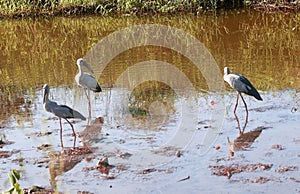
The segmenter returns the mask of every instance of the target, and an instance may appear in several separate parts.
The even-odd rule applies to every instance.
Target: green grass
[[[0,0],[0,16],[5,17],[20,17],[24,16],[47,15],[73,15],[90,14],[111,15],[115,14],[127,15],[161,14],[183,13],[192,13],[196,14],[205,10],[216,10],[218,0],[14,0],[10,1],[6,0]],[[234,2],[234,0],[230,0],[230,2]]]
[[[10,0],[0,0],[0,17],[16,17],[37,16],[44,15],[49,16],[58,15],[63,16],[88,14],[111,15],[117,14],[120,15],[135,15],[158,14],[170,14],[187,13],[198,14],[207,11],[214,11],[218,9],[236,8],[244,5],[265,11],[276,11],[288,10],[299,11],[299,1],[296,0],[290,3],[286,0],[230,0],[226,1],[222,0]]]
[[[68,15],[89,14],[93,14],[95,13],[103,15],[107,15],[115,13],[124,14],[131,14],[154,13],[168,13],[176,11],[186,10],[193,11],[199,8],[201,1],[191,0],[179,0],[175,1],[157,0],[150,0],[146,1],[140,0],[76,0],[63,0],[59,1],[53,0],[25,0],[21,1],[17,0],[10,1],[4,0],[0,0],[0,12],[2,16],[26,16],[33,15]]]

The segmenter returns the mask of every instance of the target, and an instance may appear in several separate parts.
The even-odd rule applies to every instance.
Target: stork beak
[[[230,74],[230,71],[228,67],[225,67],[224,70],[224,74],[226,75]]]
[[[46,102],[46,100],[48,95],[48,91],[49,89],[47,84],[46,83],[43,87],[43,104],[47,103]]]
[[[46,100],[46,93],[44,88],[43,95],[43,104],[45,104]]]

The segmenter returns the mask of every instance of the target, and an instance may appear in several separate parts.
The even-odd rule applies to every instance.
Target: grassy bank
[[[299,11],[300,0],[295,0],[293,3],[286,0],[272,0],[266,1],[258,0],[254,1],[234,0],[223,1],[219,0],[143,0],[10,0],[12,1],[4,0],[0,0],[0,17],[18,17],[35,16],[46,15],[50,16],[57,15],[63,16],[88,14],[111,15],[115,14],[122,15],[134,15],[157,14],[170,14],[187,13],[198,14],[207,11],[222,9],[235,8],[243,6],[247,6],[266,11]]]
[[[93,14],[107,15],[118,14],[125,15],[123,14],[136,15],[162,13],[171,13],[186,12],[197,13],[205,9],[215,9],[216,7],[214,0],[213,1],[197,0],[179,0],[175,1],[161,0],[91,0],[22,0],[24,1],[16,0],[9,1],[5,0],[0,0],[0,15],[3,17],[17,17],[24,16],[47,15],[70,15]]]

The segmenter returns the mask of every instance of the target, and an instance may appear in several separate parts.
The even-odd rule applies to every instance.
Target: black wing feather
[[[238,80],[236,80],[234,84],[234,88],[235,88],[240,92],[242,92],[246,94],[254,97],[258,100],[262,100],[261,96],[260,95],[258,92],[247,78],[241,75],[237,75],[239,76]]]

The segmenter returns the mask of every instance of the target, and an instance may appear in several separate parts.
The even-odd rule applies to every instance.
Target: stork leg
[[[91,102],[90,91],[88,88],[88,97],[89,105],[88,103],[89,107],[89,117],[88,119],[89,123],[87,124],[91,124]]]
[[[91,110],[90,95],[90,90],[88,89],[84,89],[86,97],[87,97],[88,103],[88,124],[90,124],[91,118]]]
[[[238,125],[238,128],[241,135],[242,132],[240,127],[240,123],[238,117],[236,113],[236,111],[238,104],[239,97],[240,93],[238,91],[237,93],[236,102],[234,110],[234,114]]]
[[[73,126],[71,122],[69,122],[65,117],[65,120],[69,123],[71,127],[73,132],[74,140],[73,146],[75,149],[76,138],[76,134]]]
[[[248,121],[248,109],[245,101],[242,95],[241,96],[241,92],[240,95],[244,104],[246,111],[246,117],[244,126],[242,132],[243,133],[247,125]]]
[[[62,134],[62,127],[61,118],[59,118],[60,126],[60,139],[62,149],[64,146],[63,147]]]

